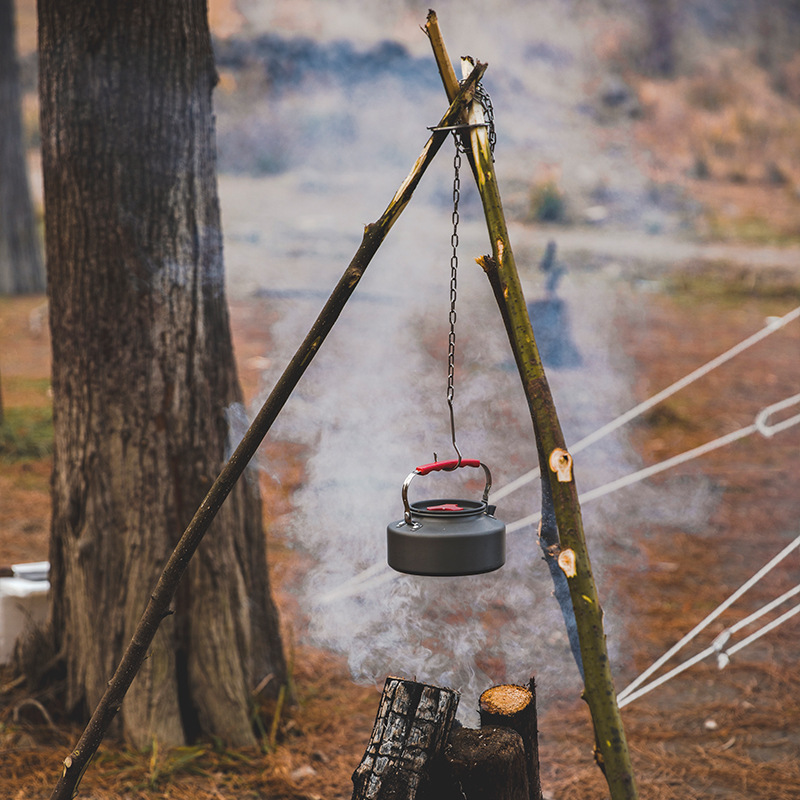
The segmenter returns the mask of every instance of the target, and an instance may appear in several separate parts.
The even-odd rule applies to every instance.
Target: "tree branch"
[[[51,800],[72,800],[83,774],[105,735],[145,657],[161,621],[169,612],[169,606],[189,562],[220,508],[256,451],[340,314],[371,260],[393,225],[408,203],[422,176],[448,135],[446,131],[434,130],[409,174],[377,221],[366,226],[361,244],[318,317],[233,454],[222,470],[199,507],[168,560],[130,642],[105,692],[72,753],[64,761],[64,769],[51,795]],[[464,83],[437,127],[455,124],[472,98],[475,87],[486,69],[486,65],[478,64]]]
[[[568,452],[533,333],[508,234],[486,130],[482,127],[473,127],[469,136],[476,179],[492,244],[492,255],[477,259],[488,277],[503,318],[527,399],[543,468],[542,477],[549,482],[560,542],[556,556],[558,565],[566,577],[576,621],[584,672],[584,696],[591,710],[596,740],[596,759],[605,775],[613,800],[635,800],[637,793],[629,753],[613,683],[603,627],[603,617],[587,551],[571,456]],[[434,53],[441,75],[447,70],[441,61],[448,58],[434,13],[430,13],[426,25],[434,48]],[[469,122],[483,122],[481,109],[473,102]]]

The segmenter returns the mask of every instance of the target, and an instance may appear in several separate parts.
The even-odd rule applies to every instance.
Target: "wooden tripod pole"
[[[507,230],[486,128],[476,125],[470,128],[468,153],[483,205],[493,253],[478,259],[488,277],[503,318],[528,402],[543,470],[542,480],[549,480],[560,542],[558,546],[558,564],[566,576],[576,620],[584,673],[584,698],[590,707],[596,740],[595,757],[606,778],[613,800],[636,800],[637,791],[610,668],[603,626],[603,617],[586,545],[572,459],[567,450],[555,407],[534,337]],[[435,12],[430,11],[425,26],[448,97],[453,98],[459,86],[442,38]],[[466,122],[484,123],[478,103],[473,103]]]
[[[422,176],[448,135],[448,131],[434,130],[412,169],[379,219],[366,226],[361,244],[314,324],[231,457],[211,487],[169,558],[131,640],[104,694],[73,751],[64,760],[62,773],[51,795],[51,800],[71,800],[77,793],[79,783],[90,761],[104,737],[145,657],[161,621],[170,614],[170,603],[189,562],[220,508],[256,451],[351,296],[372,258],[409,201]],[[441,128],[457,123],[473,95],[475,87],[485,70],[485,65],[478,64],[464,83],[437,127]]]

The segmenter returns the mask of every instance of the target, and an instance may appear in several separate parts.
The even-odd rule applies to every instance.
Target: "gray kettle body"
[[[387,525],[387,553],[389,566],[400,572],[428,576],[455,576],[479,574],[499,569],[505,563],[505,525],[494,516],[495,507],[488,504],[488,496],[491,485],[491,473],[486,465],[475,459],[460,459],[429,464],[418,467],[409,475],[403,485],[404,518]],[[463,466],[484,468],[487,483],[481,501],[449,498],[439,498],[408,503],[408,487],[414,477],[439,470],[452,471]]]

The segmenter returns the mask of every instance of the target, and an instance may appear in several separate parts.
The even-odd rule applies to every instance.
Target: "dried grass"
[[[673,81],[640,80],[637,86],[645,113],[635,126],[638,142],[652,155],[647,166],[654,181],[680,186],[702,205],[707,217],[699,232],[714,239],[729,239],[758,243],[796,241],[800,238],[800,196],[800,110],[787,92],[777,92],[769,72],[748,61],[747,56],[738,50],[723,55],[689,75]]]
[[[746,650],[721,672],[712,664],[700,665],[622,710],[641,796],[653,800],[724,798],[731,800],[795,800],[800,794],[800,673],[800,620]],[[299,646],[294,656],[299,702],[280,716],[275,750],[233,751],[207,744],[187,749],[135,752],[108,740],[83,779],[81,796],[98,800],[171,798],[177,800],[350,798],[350,775],[364,752],[377,706],[378,691],[353,685],[341,658]],[[798,505],[790,471],[800,442],[800,429],[768,441],[755,440],[739,453],[734,467],[724,452],[705,458],[701,473],[714,484],[719,500],[702,531],[682,531],[653,525],[639,532],[636,550],[610,570],[618,592],[635,611],[626,678],[631,679],[777,551],[787,531],[796,529]],[[617,319],[621,340],[642,379],[641,396],[676,379],[758,326],[766,315],[786,312],[795,298],[747,297],[740,292],[729,302],[716,288],[705,293],[696,284],[675,282],[672,294],[639,298],[637,316]],[[760,405],[795,391],[800,330],[795,324],[697,384],[675,414],[636,428],[633,441],[646,463],[703,442],[715,424],[726,430],[747,423]],[[4,799],[33,800],[49,797],[62,761],[80,735],[45,698],[38,697],[53,718],[53,728],[19,686],[0,693],[0,743]],[[598,800],[607,797],[607,785],[592,759],[591,723],[586,705],[574,698],[561,701],[540,718],[542,775],[546,796],[562,800]],[[271,552],[279,605],[296,630],[304,623],[288,589],[304,567],[302,557],[274,541]],[[796,565],[774,585],[754,588],[750,609],[798,580]],[[291,507],[289,496],[273,487],[275,503],[285,512]],[[290,484],[302,478],[297,463],[289,465]],[[8,686],[8,677],[0,674],[0,686]],[[715,335],[708,336],[711,318]]]
[[[141,800],[166,797],[176,800],[219,800],[223,798],[268,798],[276,800],[307,800],[314,797],[350,798],[350,774],[359,761],[370,732],[378,697],[377,690],[352,685],[341,660],[318,651],[299,649],[297,676],[299,701],[281,717],[276,750],[231,750],[207,744],[183,748],[162,749],[157,746],[140,753],[111,740],[104,743],[81,783],[81,798]],[[3,760],[3,798],[33,800],[49,797],[58,776],[60,764],[79,736],[79,729],[60,720],[55,730],[42,722],[42,717],[28,712],[15,723],[12,710],[25,697],[17,691],[8,695],[0,716],[0,748]]]

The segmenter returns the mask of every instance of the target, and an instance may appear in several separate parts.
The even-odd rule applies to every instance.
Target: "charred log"
[[[372,734],[364,756],[353,776],[353,800],[541,800],[534,680],[528,687],[510,685],[496,686],[484,692],[480,697],[481,730],[463,728],[454,723],[459,694],[451,690],[389,677],[384,687]]]
[[[458,693],[452,690],[389,677],[386,681],[370,740],[363,758],[353,775],[354,790],[352,800],[412,800],[425,797],[424,790],[431,782],[433,766],[442,756],[453,725],[458,704]]]
[[[501,727],[488,727],[480,729],[460,728],[453,732],[445,752],[445,763],[440,777],[441,789],[435,794],[435,800],[527,800],[531,797],[526,767],[527,756],[523,740],[519,733],[509,728]],[[434,800],[434,794],[430,793],[424,800]]]

